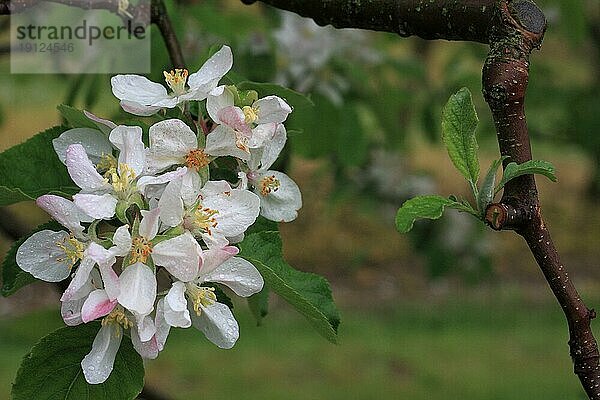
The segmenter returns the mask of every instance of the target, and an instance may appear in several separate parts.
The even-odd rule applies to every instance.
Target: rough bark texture
[[[490,44],[490,51],[483,67],[483,92],[493,114],[501,156],[506,156],[504,167],[510,162],[522,163],[531,159],[531,150],[525,114],[524,104],[529,75],[529,56],[532,50],[540,46],[546,27],[546,20],[541,10],[530,0],[452,0],[444,1],[414,0],[261,0],[266,4],[314,19],[320,25],[330,24],[338,28],[359,28],[396,33],[403,37],[415,35],[425,39],[463,40]],[[595,316],[595,312],[588,309],[582,301],[560,260],[542,216],[535,181],[533,175],[525,175],[509,181],[505,187],[501,201],[488,207],[485,220],[496,230],[511,229],[523,236],[564,312],[569,326],[571,355],[576,373],[590,399],[600,399],[600,376],[598,347],[590,328],[590,322]],[[250,5],[256,0],[241,0]]]

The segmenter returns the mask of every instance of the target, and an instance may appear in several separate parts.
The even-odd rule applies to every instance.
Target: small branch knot
[[[529,0],[517,0],[509,2],[509,11],[512,16],[523,28],[532,33],[537,34],[543,34],[546,28],[546,19],[543,13],[535,3]]]

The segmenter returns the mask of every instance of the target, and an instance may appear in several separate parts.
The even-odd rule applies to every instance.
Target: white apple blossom
[[[153,82],[142,76],[136,75],[119,75],[112,77],[111,81],[113,94],[119,99],[124,110],[135,115],[146,116],[151,115],[163,108],[173,108],[184,102],[192,100],[200,101],[205,99],[210,91],[216,87],[223,76],[231,69],[233,62],[232,50],[227,46],[223,46],[220,50],[207,60],[198,71],[188,76],[187,69],[176,69],[170,72],[164,72],[165,80],[172,92],[169,94],[163,85]]]

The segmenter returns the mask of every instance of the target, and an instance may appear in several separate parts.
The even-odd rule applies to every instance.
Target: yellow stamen
[[[216,303],[217,299],[214,288],[210,287],[206,287],[198,286],[194,284],[188,284],[186,291],[192,301],[194,309],[196,315],[200,316],[202,312],[201,306],[207,307],[212,305]]]
[[[111,183],[116,193],[124,193],[129,191],[133,185],[136,175],[133,169],[129,165],[122,163],[119,164],[119,169],[113,168],[107,172],[110,176]]]
[[[105,178],[109,178],[113,171],[116,171],[118,164],[116,158],[110,154],[102,154],[100,161],[96,167],[99,172],[105,171],[103,175]]]
[[[280,180],[276,179],[274,175],[270,175],[272,176],[268,176],[261,179],[259,185],[259,189],[262,196],[266,196],[270,194],[272,192],[274,192],[278,190],[280,186]]]
[[[69,260],[70,268],[72,268],[75,263],[83,258],[83,255],[85,247],[83,243],[78,240],[72,235],[67,238],[65,238],[61,241],[55,243],[59,248],[63,250],[65,254],[65,258],[59,258],[58,261],[62,262],[68,259]]]
[[[175,95],[179,96],[185,92],[185,85],[187,80],[188,74],[188,69],[176,69],[173,71],[172,69],[170,72],[164,71],[163,72],[167,85],[169,86]]]
[[[133,323],[125,314],[123,307],[118,305],[101,321],[102,327],[111,324],[116,324],[121,326],[125,329],[131,328],[133,325]]]
[[[237,135],[237,131],[236,133],[236,147],[244,151],[245,152],[249,153],[248,140],[248,138],[240,135]]]
[[[134,238],[133,237],[130,256],[131,264],[138,262],[146,263],[148,258],[152,252],[152,245],[146,238],[139,236]]]
[[[248,106],[244,106],[242,110],[244,114],[246,124],[251,124],[255,122],[258,118],[258,109]]]
[[[194,149],[189,152],[185,157],[185,165],[189,168],[197,170],[201,169],[207,166],[210,162],[208,155],[204,153],[202,149]]]
[[[211,235],[211,229],[219,225],[214,216],[219,212],[206,207],[203,208],[199,206],[195,211],[193,217],[193,223],[195,228],[203,231]]]

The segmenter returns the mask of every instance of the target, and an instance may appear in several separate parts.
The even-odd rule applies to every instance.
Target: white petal
[[[139,178],[136,185],[139,191],[145,194],[148,185],[157,185],[164,184],[184,175],[188,172],[186,167],[182,167],[174,171],[168,172],[158,176],[143,176]]]
[[[75,205],[84,213],[95,219],[99,219],[110,220],[115,214],[116,205],[118,201],[112,194],[106,193],[102,195],[79,193],[73,196]]]
[[[36,205],[44,210],[53,218],[76,235],[81,236],[84,228],[80,224],[81,221],[91,222],[89,217],[77,207],[75,203],[62,197],[53,195],[44,195],[36,198]]]
[[[163,192],[158,202],[158,207],[160,210],[160,220],[165,224],[171,227],[178,226],[183,221],[184,209],[184,204],[181,195],[182,178],[179,178],[168,183]]]
[[[166,321],[164,315],[164,298],[161,298],[157,303],[155,319],[155,324],[157,331],[155,335],[156,340],[159,351],[162,351],[166,342],[171,327]]]
[[[155,336],[153,336],[148,340],[142,342],[136,327],[132,327],[131,332],[131,340],[134,348],[142,358],[147,359],[153,359],[157,358],[159,351],[157,340]]]
[[[148,167],[151,172],[159,172],[175,164],[183,164],[184,158],[190,151],[198,148],[197,137],[187,124],[178,119],[169,119],[154,124],[149,129],[150,146],[148,156]]]
[[[112,267],[116,261],[114,253],[93,242],[88,247],[86,254],[94,260],[98,265],[102,280],[108,297],[111,301],[116,299],[120,292],[120,286],[118,277]]]
[[[84,115],[89,119],[94,122],[94,123],[102,133],[108,135],[110,131],[116,127],[117,125],[111,121],[106,119],[101,118],[86,110],[83,110]]]
[[[210,155],[217,156],[233,156],[245,160],[249,158],[249,153],[237,147],[236,142],[236,136],[234,130],[225,125],[218,125],[215,129],[208,134],[206,138],[206,145],[205,152]]]
[[[142,129],[137,126],[127,126],[119,125],[111,131],[109,138],[110,142],[118,148],[120,152],[118,160],[119,164],[127,164],[128,166],[132,168],[136,176],[139,176],[143,171],[145,167],[145,162],[146,152],[144,144],[142,140]],[[119,170],[122,174],[121,170],[119,165]]]
[[[117,299],[121,305],[131,311],[143,315],[149,314],[152,310],[156,296],[157,284],[156,277],[153,271],[147,266],[140,262],[126,267],[123,271],[120,276],[121,291]]]
[[[229,91],[225,85],[216,88],[212,90],[207,98],[206,104],[206,108],[208,113],[210,117],[215,123],[219,124],[223,123],[219,118],[219,112],[226,107],[230,107],[234,105],[234,97],[230,90]]]
[[[160,101],[169,97],[166,88],[160,84],[153,82],[142,76],[136,75],[116,75],[111,78],[112,93],[120,100],[137,103],[144,106],[150,106]]]
[[[61,303],[61,315],[64,321],[67,326],[75,326],[83,323],[81,313],[82,307],[87,298],[85,297],[74,300],[65,301]]]
[[[274,134],[268,141],[265,141],[260,161],[261,166],[261,170],[266,170],[271,167],[276,160],[283,149],[285,145],[287,138],[286,130],[283,124],[278,124]]]
[[[111,301],[108,297],[105,290],[101,289],[96,289],[89,294],[82,307],[81,313],[82,321],[85,323],[107,315],[113,310],[117,303],[116,300]]]
[[[277,171],[266,171],[257,178],[255,182],[256,186],[260,184],[260,180],[267,176],[274,176],[280,183],[278,190],[271,192],[265,196],[260,193],[259,189],[255,189],[256,193],[260,195],[260,214],[266,218],[278,222],[288,222],[294,220],[297,216],[297,212],[302,206],[302,200],[300,191],[295,182],[286,175]]]
[[[234,246],[224,246],[226,247],[214,248],[210,248],[207,250],[203,251],[203,262],[200,271],[200,276],[205,276],[211,272],[226,261],[233,257],[239,253],[239,249]]]
[[[105,382],[111,373],[113,368],[115,358],[121,343],[122,336],[122,331],[119,326],[110,324],[101,327],[93,342],[91,351],[84,358],[81,362],[81,364],[86,381],[91,384],[97,384]]]
[[[198,274],[202,251],[200,246],[196,240],[190,232],[187,232],[174,238],[158,243],[153,247],[152,258],[155,264],[166,268],[168,272],[176,278],[184,282],[192,281]]]
[[[164,316],[165,320],[170,326],[186,328],[191,326],[191,322],[189,310],[187,308],[187,302],[185,298],[185,283],[177,281],[173,285],[164,299]]]
[[[136,321],[136,327],[137,333],[141,342],[147,342],[153,337],[156,332],[156,328],[153,319],[148,315],[140,315],[134,312],[134,314]]]
[[[252,135],[251,129],[245,121],[245,116],[242,110],[238,107],[233,106],[229,106],[222,109],[218,111],[217,116],[218,120],[236,131],[241,134],[241,136],[245,137],[249,139]]]
[[[159,223],[160,209],[156,208],[149,211],[145,210],[141,210],[142,218],[139,225],[139,234],[148,240],[152,240],[158,232],[159,228]]]
[[[112,155],[112,146],[105,135],[98,130],[89,128],[74,128],[64,132],[58,137],[52,140],[53,147],[59,158],[65,165],[66,161],[66,149],[72,144],[81,144],[84,148],[90,159],[94,163],[98,163],[103,155]]]
[[[162,107],[156,106],[146,106],[136,102],[124,100],[120,100],[120,104],[123,110],[129,113],[139,116],[150,116],[162,109]]]
[[[90,274],[96,262],[90,257],[85,255],[81,261],[79,266],[78,266],[73,278],[66,289],[61,298],[61,301],[68,301],[74,298],[75,294],[79,292],[82,287],[87,283],[90,277]]]
[[[202,331],[209,340],[219,347],[225,349],[232,348],[239,337],[239,326],[228,306],[219,302],[207,307],[202,306],[202,311],[199,317],[195,313],[191,313],[193,326]]]
[[[292,111],[291,107],[282,99],[276,96],[268,96],[254,102],[252,108],[258,110],[258,118],[256,124],[275,123],[281,123],[285,121],[287,117]]]
[[[66,163],[69,174],[74,182],[83,190],[87,192],[104,191],[102,192],[110,191],[112,188],[104,178],[97,172],[95,167],[89,159],[83,146],[79,144],[72,144],[67,148],[66,155]]]
[[[44,281],[51,282],[56,282],[64,280],[69,276],[71,269],[71,265],[65,254],[64,250],[58,247],[56,243],[61,243],[69,238],[69,234],[64,231],[55,232],[48,230],[42,230],[31,235],[19,248],[16,255],[16,262],[21,269]]]
[[[253,193],[247,190],[233,189],[216,194],[205,195],[210,183],[212,182],[208,181],[200,194],[203,196],[202,205],[219,212],[215,216],[218,225],[212,230],[227,237],[236,236],[246,231],[249,226],[253,224],[258,216],[260,209],[260,199]]]
[[[234,291],[238,296],[247,297],[259,292],[262,290],[264,283],[263,278],[255,267],[251,263],[244,259],[237,257],[233,257],[223,263],[211,272],[202,275],[201,280],[208,282],[212,282],[224,284]]]
[[[128,254],[131,249],[132,244],[132,240],[131,236],[129,232],[129,225],[124,225],[117,228],[113,236],[113,247],[111,247],[109,251],[116,256],[120,256],[122,257]]]
[[[186,174],[182,177],[181,190],[181,197],[183,200],[185,205],[190,206],[196,202],[198,198],[200,191],[202,182],[200,176],[196,170],[189,169]]]
[[[215,87],[218,85],[218,81],[230,70],[233,64],[233,56],[231,50],[228,46],[224,46],[203,64],[204,65],[196,72],[190,75],[188,79],[188,85],[193,89],[206,93],[210,92]],[[200,100],[203,98],[196,98],[196,100]]]
[[[257,148],[262,147],[268,145],[270,140],[274,137],[278,126],[278,124],[272,123],[268,123],[259,125],[252,129],[251,139],[248,142],[248,146],[251,150]]]

